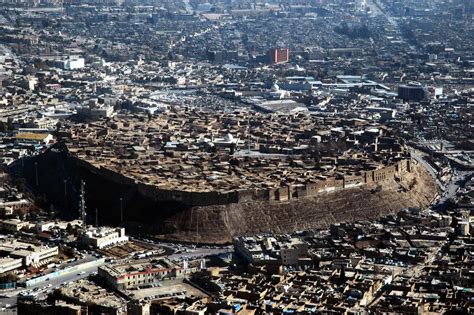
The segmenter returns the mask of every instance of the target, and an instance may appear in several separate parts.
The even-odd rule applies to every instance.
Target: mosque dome
[[[224,140],[226,141],[230,141],[228,142],[234,141],[234,136],[233,138],[232,134],[228,133],[226,135],[225,133]]]

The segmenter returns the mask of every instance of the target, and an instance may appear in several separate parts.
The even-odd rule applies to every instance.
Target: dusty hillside
[[[152,234],[164,238],[183,241],[217,242],[222,243],[231,241],[233,236],[263,232],[288,232],[305,229],[326,227],[332,223],[360,219],[369,219],[400,210],[405,207],[424,207],[429,205],[436,192],[436,186],[427,172],[421,168],[415,168],[401,183],[390,179],[378,187],[364,187],[325,194],[315,197],[296,199],[284,203],[274,202],[258,202],[198,207],[191,207],[175,201],[158,200],[151,194],[144,193],[131,181],[125,181],[119,176],[107,176],[88,167],[71,157],[64,151],[55,152],[51,151],[12,166],[11,173],[25,178],[36,195],[47,199],[50,207],[56,209],[58,216],[67,219],[79,218],[78,201],[80,180],[86,180],[86,202],[88,214],[87,219],[90,224],[94,223],[97,209],[99,225],[120,225],[120,207],[123,206],[123,224],[130,233]],[[35,161],[38,167],[39,186],[35,186]]]
[[[427,207],[436,194],[436,186],[427,172],[420,167],[416,167],[414,172],[401,182],[391,180],[384,182],[383,186],[377,187],[363,187],[326,194],[316,197],[306,198],[284,203],[261,202],[257,203],[235,204],[224,206],[194,207],[168,218],[163,224],[168,227],[167,231],[176,231],[161,237],[185,241],[226,242],[231,240],[233,236],[263,232],[283,233],[298,230],[327,227],[332,223],[375,218],[384,215],[396,212],[405,207]]]

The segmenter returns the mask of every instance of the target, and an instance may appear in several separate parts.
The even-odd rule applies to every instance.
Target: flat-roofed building
[[[0,213],[2,213],[5,215],[11,215],[20,212],[26,211],[31,208],[31,204],[28,200],[24,199],[19,199],[21,200],[8,201],[4,200],[0,200]]]
[[[308,253],[308,244],[302,240],[295,238],[291,238],[290,242],[282,244],[280,251],[281,260],[284,265],[294,265],[298,264],[298,259],[305,257],[307,257]]]
[[[21,132],[15,135],[15,137],[18,142],[37,144],[48,144],[52,143],[54,138],[53,135],[45,133],[22,132]]]
[[[18,259],[7,257],[3,258],[0,258],[0,274],[2,274],[10,271],[15,270],[22,267],[23,263],[22,264],[22,259]]]
[[[58,247],[56,246],[51,247],[43,245],[38,245],[38,243],[28,243],[9,238],[10,239],[5,239],[0,242],[0,254],[14,258],[20,259],[25,267],[30,265],[39,266],[49,263],[53,257],[57,256],[59,252]]]
[[[10,219],[6,220],[1,220],[0,223],[0,229],[4,231],[15,232],[20,231],[21,229],[29,224],[28,222],[22,221],[18,219]]]
[[[101,249],[110,246],[122,243],[128,242],[129,238],[125,234],[125,228],[114,228],[102,227],[100,228],[94,228],[90,229],[84,233],[83,240],[84,243],[91,246],[95,248]]]
[[[181,278],[184,274],[184,270],[169,261],[161,260],[147,260],[143,261],[136,261],[129,263],[124,263],[112,265],[103,265],[98,268],[98,274],[112,287],[119,290],[131,288],[144,285],[150,285],[160,281],[164,278]]]

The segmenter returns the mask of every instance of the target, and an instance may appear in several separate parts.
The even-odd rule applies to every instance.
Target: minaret
[[[189,265],[188,261],[188,257],[186,255],[183,260],[183,267],[184,273],[186,273],[188,269]]]

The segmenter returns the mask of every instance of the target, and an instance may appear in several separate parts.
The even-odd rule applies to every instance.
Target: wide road
[[[216,255],[225,254],[233,252],[233,246],[198,246],[191,244],[186,244],[174,243],[158,240],[145,240],[132,237],[131,236],[131,240],[140,244],[147,245],[151,245],[159,247],[165,249],[165,253],[162,255],[171,260],[180,260],[187,256],[188,259],[192,259]]]
[[[448,200],[454,198],[458,190],[463,182],[468,178],[474,174],[474,171],[459,171],[453,168],[451,173],[453,174],[448,182],[443,183],[439,180],[437,171],[425,160],[422,158],[427,154],[417,150],[411,147],[411,155],[413,159],[414,159],[427,170],[441,190],[442,191],[439,195],[439,197],[436,201],[432,206],[434,208],[444,205]]]
[[[189,250],[186,252],[175,254],[169,256],[167,257],[171,260],[182,260],[185,256],[189,259],[193,259],[202,258],[210,256],[225,254],[228,254],[233,252],[233,248],[195,248],[197,249]]]
[[[91,267],[69,272],[69,273],[56,277],[51,277],[49,280],[40,282],[34,285],[30,286],[26,288],[19,288],[12,290],[6,290],[2,292],[3,296],[0,299],[0,308],[7,305],[14,306],[17,304],[17,297],[21,291],[25,291],[37,293],[39,298],[45,296],[50,292],[55,289],[59,288],[62,284],[74,281],[81,279],[86,278],[93,273],[97,273],[98,266],[102,265],[103,263],[95,267]]]
[[[455,197],[458,190],[464,183],[468,178],[473,176],[474,172],[472,171],[455,171],[455,175],[452,176],[448,183],[446,183],[445,187],[445,191],[441,194],[439,200],[438,200],[436,205],[434,205],[435,207],[444,205],[448,200],[453,198]]]
[[[392,26],[397,32],[401,38],[403,37],[403,33],[401,30],[400,24],[398,19],[389,14],[388,9],[387,11],[383,4],[384,3],[379,0],[360,0],[361,2],[365,2],[366,5],[375,16],[380,15],[384,16],[388,23],[392,25]],[[412,51],[417,51],[417,48],[409,43],[410,42],[406,41],[408,46],[409,46]]]
[[[426,156],[426,154],[420,151],[413,148],[411,148],[411,154],[412,158],[416,160],[419,163],[426,169],[436,182],[440,189],[444,191],[445,189],[444,185],[441,182],[438,178],[438,174],[436,170],[425,160],[424,161],[423,156]]]

